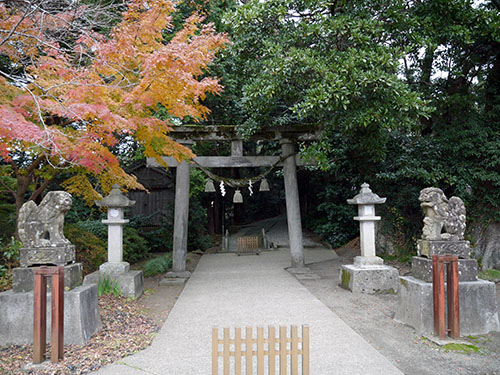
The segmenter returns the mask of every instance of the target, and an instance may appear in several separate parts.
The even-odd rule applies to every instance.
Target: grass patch
[[[442,348],[446,351],[452,351],[465,354],[478,353],[480,353],[480,348],[474,345],[468,344],[449,343],[449,344],[444,345]]]
[[[481,271],[478,273],[478,277],[482,279],[487,280],[493,281],[500,280],[500,271],[495,269],[486,269],[488,270]]]
[[[122,293],[121,288],[117,281],[111,278],[106,276],[106,277],[99,279],[97,286],[98,288],[98,297],[101,297],[103,295],[107,295],[111,294],[116,297],[121,295]]]
[[[172,263],[172,255],[170,252],[169,254],[152,259],[148,260],[145,264],[143,269],[144,277],[150,277],[159,274],[165,273],[171,267]]]

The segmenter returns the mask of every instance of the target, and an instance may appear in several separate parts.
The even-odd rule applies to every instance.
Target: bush
[[[9,243],[0,250],[0,292],[12,288],[12,269],[19,266],[19,257],[20,253],[19,251],[22,246],[21,242],[16,240],[12,237]]]
[[[138,230],[129,226],[124,226],[123,231],[123,239],[124,261],[128,262],[132,264],[147,258],[150,254],[150,250],[145,239],[140,235]],[[84,231],[89,232],[100,239],[104,244],[107,253],[107,232],[108,230],[107,225],[98,220],[89,220],[87,221],[81,221],[74,224],[77,227]]]
[[[129,226],[124,227],[123,235],[124,257],[124,261],[128,262],[132,264],[147,258],[150,254],[150,250],[145,239],[140,235],[138,230]]]
[[[131,219],[128,226],[135,229],[140,233],[141,233],[146,242],[146,248],[151,252],[164,252],[172,250],[173,232],[173,223],[171,217],[160,211],[147,216],[143,215],[139,215]],[[161,220],[154,220],[158,215]]]
[[[107,262],[107,251],[106,242],[91,232],[81,227],[77,224],[70,224],[65,226],[64,230],[65,236],[76,248],[75,253],[76,261],[82,263],[84,275],[88,274],[97,270],[101,264]]]
[[[167,254],[167,255],[155,258],[150,260],[146,262],[144,266],[143,271],[145,277],[149,277],[167,272],[168,268],[170,268],[172,264],[172,254]]]

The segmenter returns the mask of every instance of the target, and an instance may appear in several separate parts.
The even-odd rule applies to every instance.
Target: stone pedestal
[[[102,327],[98,309],[97,300],[97,289],[96,285],[83,285],[64,293],[64,340],[65,344],[85,345],[93,335]],[[11,290],[0,293],[0,345],[13,344],[17,345],[26,344],[31,344],[33,341],[33,292],[15,293]],[[51,312],[51,295],[50,292],[47,296],[47,341],[51,338],[50,330]]]
[[[463,240],[454,241],[444,240],[417,240],[417,252],[419,256],[423,256],[432,259],[432,255],[452,255],[457,256],[461,259],[470,259],[470,242]]]
[[[12,277],[13,277],[12,288],[14,293],[33,292],[34,280],[33,268],[21,268],[14,268]],[[81,285],[83,280],[82,275],[82,267],[81,263],[73,263],[64,267],[64,282],[65,290],[71,290]],[[47,290],[51,290],[52,283],[47,279]]]
[[[399,287],[399,274],[396,268],[384,265],[380,265],[362,266],[354,264],[352,265],[344,265],[341,267],[340,278],[340,285],[345,288],[355,293],[380,294],[396,294]]]
[[[100,265],[99,270],[102,274],[119,274],[128,272],[130,269],[130,264],[127,262],[123,262],[119,261],[117,262],[107,262]]]
[[[485,334],[492,331],[500,331],[500,326],[498,314],[496,295],[496,288],[494,283],[483,280],[467,281],[459,282],[460,328],[461,336]],[[399,302],[394,319],[402,323],[412,326],[416,331],[418,335],[431,335],[434,333],[433,306],[433,299],[432,284],[409,276],[400,277]]]
[[[97,271],[86,276],[84,279],[83,285],[89,285],[98,284],[99,280],[104,278],[108,278],[118,283],[120,287],[122,295],[126,297],[137,299],[143,294],[144,290],[144,281],[143,272],[138,270],[134,270],[121,273],[104,273],[101,271]]]
[[[427,258],[421,257],[412,257],[412,275],[416,278],[429,283],[432,283],[432,260]],[[458,265],[459,281],[477,281],[478,265],[476,259],[458,259]]]
[[[20,263],[21,267],[27,267],[35,265],[65,265],[74,261],[75,257],[75,246],[70,244],[62,246],[28,247],[22,248],[20,251]]]

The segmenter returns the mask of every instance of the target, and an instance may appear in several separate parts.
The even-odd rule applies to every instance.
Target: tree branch
[[[0,183],[7,191],[8,192],[14,195],[15,195],[16,191],[12,189],[6,184],[5,183],[5,182],[0,179]],[[2,191],[0,191],[0,192],[4,192]]]
[[[31,195],[29,199],[29,200],[33,200],[37,199],[40,195],[48,186],[54,179],[56,177],[57,173],[55,175],[50,178],[44,180],[44,181]]]

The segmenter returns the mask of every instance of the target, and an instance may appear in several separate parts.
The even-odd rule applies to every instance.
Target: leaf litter
[[[16,345],[0,346],[0,374],[31,374],[36,375],[88,374],[104,366],[149,347],[160,328],[152,319],[145,315],[143,306],[138,302],[122,296],[103,295],[98,299],[99,310],[102,323],[102,329],[92,337],[86,345],[64,345],[64,360],[54,364],[50,362],[50,344],[47,345],[46,361],[39,365],[32,365],[33,350],[31,345]]]

